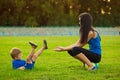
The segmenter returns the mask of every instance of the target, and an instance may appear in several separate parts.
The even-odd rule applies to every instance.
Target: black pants
[[[68,53],[72,56],[74,57],[75,56],[81,53],[82,53],[92,62],[96,63],[100,62],[101,58],[101,55],[99,55],[90,51],[83,48],[77,47],[73,47],[72,50],[69,50]]]

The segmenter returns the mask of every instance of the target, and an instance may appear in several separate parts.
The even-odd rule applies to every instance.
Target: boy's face
[[[19,53],[17,57],[15,57],[15,60],[18,60],[22,58],[22,53],[20,53],[20,55]]]

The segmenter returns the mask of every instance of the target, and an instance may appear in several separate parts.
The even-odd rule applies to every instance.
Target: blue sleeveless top
[[[101,41],[98,31],[97,33],[97,37],[96,38],[92,38],[88,41],[89,47],[89,49],[90,51],[99,55],[101,55],[101,50],[100,39]]]

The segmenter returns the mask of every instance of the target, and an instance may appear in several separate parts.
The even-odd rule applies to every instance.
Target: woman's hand
[[[54,50],[58,52],[65,51],[65,47],[59,46],[54,49]]]

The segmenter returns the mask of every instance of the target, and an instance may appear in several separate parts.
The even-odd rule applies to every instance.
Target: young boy
[[[12,59],[12,63],[13,69],[18,69],[22,70],[27,69],[32,69],[34,66],[36,60],[41,53],[46,49],[48,49],[48,48],[46,40],[44,40],[43,43],[43,47],[41,48],[34,54],[35,50],[37,47],[37,45],[35,43],[31,42],[28,43],[30,44],[32,48],[29,54],[30,55],[28,55],[26,60],[22,60],[21,57],[22,59],[22,51],[18,48],[12,48],[10,52],[10,54],[13,60]]]

